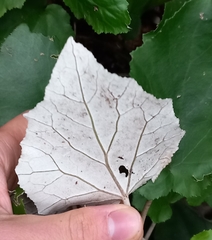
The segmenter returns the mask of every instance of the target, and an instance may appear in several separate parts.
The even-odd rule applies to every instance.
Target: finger
[[[12,212],[12,208],[10,198],[8,192],[7,183],[5,175],[5,173],[1,167],[0,168],[0,214],[11,214]]]
[[[19,158],[21,151],[20,143],[23,138],[25,135],[25,133],[27,125],[27,120],[22,116],[24,115],[19,115],[0,128],[0,168],[1,168],[5,171],[5,175],[7,179],[9,187],[10,189],[16,180],[17,180],[16,175],[14,170]]]
[[[17,182],[17,177],[14,170],[21,152],[20,142],[24,137],[27,124],[27,120],[21,115],[20,115],[15,118],[0,128],[0,213],[12,213],[10,198],[8,192],[8,187],[11,191],[14,188]]]
[[[108,206],[89,207],[70,211],[62,214],[46,216],[39,216],[29,215],[5,217],[0,223],[1,240],[15,239],[24,240],[26,239],[31,240],[44,240],[48,239],[55,240],[108,240],[140,240],[142,236],[142,222],[139,213],[133,208],[123,205],[106,205]]]

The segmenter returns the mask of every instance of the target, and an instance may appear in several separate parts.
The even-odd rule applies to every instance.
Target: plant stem
[[[124,204],[128,206],[131,206],[129,199],[130,198],[125,198],[123,201]]]
[[[148,240],[152,233],[156,225],[155,223],[152,223],[146,234],[144,238],[144,240]]]
[[[152,202],[152,200],[148,200],[150,201],[147,201],[144,207],[142,213],[141,211],[141,216],[143,221],[143,225],[144,224],[147,214]]]

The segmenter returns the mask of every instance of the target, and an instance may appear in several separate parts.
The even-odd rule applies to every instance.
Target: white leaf
[[[155,180],[161,171],[170,161],[184,133],[179,126],[179,120],[175,117],[171,99],[157,99],[143,90],[134,79],[120,77],[107,71],[98,63],[91,53],[80,44],[74,42],[73,38],[69,38],[54,68],[49,84],[46,88],[44,101],[38,103],[35,108],[25,115],[29,121],[26,136],[22,142],[22,154],[16,169],[20,185],[37,206],[40,213],[47,214],[65,210],[69,205],[86,204],[93,204],[114,201],[121,201],[128,204],[128,195],[150,179]]]

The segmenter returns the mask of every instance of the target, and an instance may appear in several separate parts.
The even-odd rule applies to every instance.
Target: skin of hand
[[[45,240],[49,239],[54,240],[141,240],[143,235],[143,230],[142,221],[139,213],[131,207],[120,204],[118,205],[108,205],[92,207],[86,207],[60,214],[44,216],[32,215],[13,215],[8,189],[11,190],[15,188],[17,183],[17,177],[14,170],[19,158],[21,151],[20,142],[25,135],[27,125],[27,121],[21,114],[0,128],[0,240]]]

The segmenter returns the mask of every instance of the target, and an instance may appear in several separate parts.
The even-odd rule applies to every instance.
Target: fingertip
[[[112,240],[125,240],[136,239],[140,239],[143,234],[143,230],[142,221],[140,214],[135,209],[131,207],[123,206],[123,208],[118,208],[117,210],[113,211],[109,214],[108,221],[108,227],[110,235]]]

